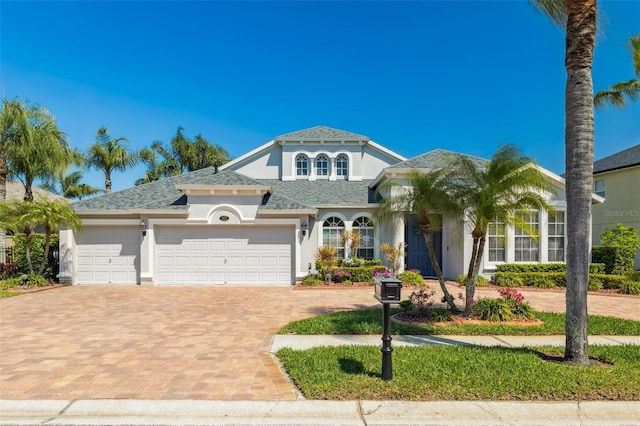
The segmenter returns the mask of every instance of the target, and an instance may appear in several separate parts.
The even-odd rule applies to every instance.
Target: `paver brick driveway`
[[[299,291],[289,287],[157,287],[135,286],[73,286],[38,292],[0,300],[0,399],[82,399],[109,398],[259,400],[296,399],[293,389],[268,352],[273,334],[283,325],[293,320],[331,311],[377,305],[371,289]]]
[[[296,399],[295,391],[268,352],[273,334],[283,325],[290,321],[332,311],[377,306],[371,288],[332,290],[295,290],[290,287],[170,287],[124,286],[75,286],[55,289],[0,300],[0,399],[73,399],[126,398],[149,399],[274,400]],[[640,319],[640,298],[589,295],[589,313]],[[562,312],[564,308],[564,292],[523,292],[535,309]],[[478,289],[479,297],[497,297],[495,290]],[[461,290],[450,288],[454,295]]]

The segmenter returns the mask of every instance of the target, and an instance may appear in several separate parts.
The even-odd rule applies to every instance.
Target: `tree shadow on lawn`
[[[339,358],[338,360],[340,367],[341,371],[347,374],[360,375],[366,375],[370,377],[380,377],[380,374],[376,372],[366,370],[362,362],[353,359]]]

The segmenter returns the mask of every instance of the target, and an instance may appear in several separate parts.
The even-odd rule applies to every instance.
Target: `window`
[[[372,221],[366,217],[358,217],[353,224],[353,230],[357,232],[361,235],[361,244],[357,252],[357,257],[364,259],[374,259],[374,226]]]
[[[518,222],[522,223],[522,226],[515,226],[515,261],[520,262],[535,262],[539,261],[539,252],[538,243],[533,236],[538,236],[539,226],[539,213],[536,211],[524,211],[516,214],[516,218]]]
[[[490,222],[488,227],[489,259],[490,262],[505,262],[506,234],[506,227],[505,223],[497,221]]]
[[[594,192],[598,195],[604,198],[606,191],[605,182],[604,178],[599,180],[595,180],[594,183]]]
[[[344,258],[344,246],[342,242],[342,234],[345,230],[344,223],[342,220],[336,217],[331,217],[324,221],[323,226],[323,245],[328,246],[335,247],[337,251],[336,257],[340,258]]]
[[[319,176],[328,176],[329,172],[329,161],[327,156],[325,155],[319,155],[316,159],[316,175]]]
[[[338,176],[342,176],[347,177],[348,175],[348,159],[346,155],[339,155],[336,159],[336,175]]]
[[[306,156],[302,155],[298,155],[296,158],[296,175],[299,176],[308,176],[308,160]]]
[[[564,250],[565,242],[565,212],[549,212],[548,231],[548,261],[553,262],[564,262],[565,260]]]

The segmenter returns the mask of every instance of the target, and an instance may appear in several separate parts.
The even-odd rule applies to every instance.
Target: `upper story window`
[[[348,175],[348,157],[345,155],[339,155],[336,159],[336,175],[338,176],[342,176],[347,177]]]
[[[298,155],[296,158],[296,175],[299,176],[308,176],[309,172],[309,168],[308,159],[305,155]]]
[[[605,185],[605,181],[604,179],[594,180],[594,192],[598,195],[604,198],[605,196],[606,190]]]
[[[319,155],[316,159],[315,163],[316,165],[316,175],[319,176],[328,176],[329,174],[329,160],[327,156],[325,155]]]
[[[361,244],[357,251],[357,257],[364,259],[374,259],[374,225],[371,219],[364,217],[358,217],[353,223],[353,230],[358,232],[361,237]]]

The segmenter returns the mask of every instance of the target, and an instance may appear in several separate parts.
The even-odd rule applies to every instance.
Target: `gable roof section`
[[[397,163],[386,168],[387,169],[431,169],[429,170],[439,169],[448,166],[450,161],[454,159],[457,156],[463,156],[471,160],[479,166],[484,167],[486,164],[487,160],[477,157],[457,153],[440,149],[435,149],[419,156]]]
[[[6,180],[6,201],[23,201],[25,194],[24,184],[18,182]],[[59,195],[34,186],[32,188],[32,192],[35,200],[61,201],[61,202],[70,203],[71,201],[64,197]]]
[[[626,168],[640,165],[640,144],[637,145],[609,156],[594,162],[593,169],[594,174]]]
[[[293,132],[278,136],[274,139],[277,141],[289,141],[312,140],[336,140],[340,141],[345,140],[368,141],[371,139],[367,136],[366,136],[325,126],[316,126],[313,127]]]

